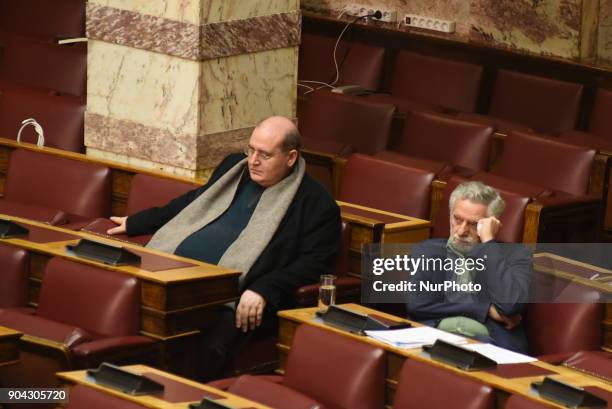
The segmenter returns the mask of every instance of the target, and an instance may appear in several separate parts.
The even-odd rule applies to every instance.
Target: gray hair
[[[487,206],[487,213],[488,217],[493,216],[499,219],[505,207],[505,202],[497,190],[479,181],[467,181],[458,185],[451,194],[449,202],[449,209],[451,214],[458,199],[464,200],[468,200],[472,202],[482,204]]]
[[[284,135],[284,138],[281,149],[286,153],[294,149],[300,154],[301,148],[301,137],[299,132],[297,128],[293,128],[295,129],[291,130]]]

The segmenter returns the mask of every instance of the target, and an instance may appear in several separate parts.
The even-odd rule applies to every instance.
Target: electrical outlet
[[[381,11],[382,17],[378,20],[386,22],[393,23],[397,21],[397,11],[392,9],[384,8],[373,6],[358,4],[348,4],[345,8],[345,14],[357,17],[373,14],[377,11]]]
[[[456,23],[452,21],[445,20],[427,17],[415,15],[407,14],[404,19],[404,22],[407,26],[436,31],[447,33],[451,33],[455,32]]]

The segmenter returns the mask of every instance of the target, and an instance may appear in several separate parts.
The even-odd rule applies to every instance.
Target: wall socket
[[[445,20],[427,17],[415,15],[407,14],[404,18],[404,22],[406,26],[414,27],[441,32],[447,33],[451,33],[455,32],[456,23],[452,21]]]
[[[357,4],[347,4],[344,10],[345,14],[357,17],[369,15],[374,13],[377,11],[381,11],[382,15],[381,19],[378,21],[382,21],[392,23],[397,22],[397,12],[396,10],[367,5]]]

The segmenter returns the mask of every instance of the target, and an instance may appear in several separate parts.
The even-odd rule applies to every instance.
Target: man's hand
[[[262,296],[255,292],[247,289],[242,295],[236,309],[236,320],[235,322],[236,328],[240,328],[244,333],[249,329],[253,330],[262,323],[263,312],[266,302]]]
[[[510,330],[517,326],[521,322],[522,318],[522,314],[515,314],[511,316],[506,316],[499,313],[496,308],[493,304],[490,305],[488,317],[503,324],[506,329]]]
[[[479,220],[477,226],[477,232],[479,236],[482,243],[495,239],[496,236],[501,226],[501,222],[497,218],[493,217],[487,217]]]
[[[107,234],[111,235],[120,234],[126,233],[126,225],[127,217],[123,217],[112,216],[111,215],[110,220],[119,226],[107,230]]]

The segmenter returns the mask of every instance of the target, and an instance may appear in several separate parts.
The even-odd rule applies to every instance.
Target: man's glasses
[[[255,154],[257,154],[260,159],[264,161],[266,161],[272,158],[276,154],[270,154],[265,152],[259,151],[249,146],[248,146],[244,148],[244,153],[249,157]]]

